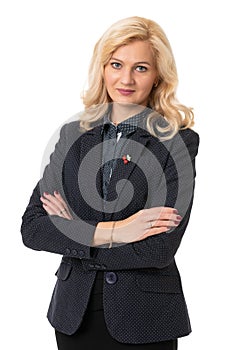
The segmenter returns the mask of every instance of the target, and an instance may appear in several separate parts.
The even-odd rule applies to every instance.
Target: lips
[[[126,89],[117,89],[117,90],[120,94],[124,96],[128,96],[134,93],[135,91],[136,90]]]

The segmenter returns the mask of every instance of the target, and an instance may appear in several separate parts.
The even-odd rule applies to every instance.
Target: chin
[[[126,104],[139,104],[138,101],[132,100],[134,99],[126,98],[116,98],[115,100],[114,98],[112,102],[118,103],[121,104],[119,103]]]

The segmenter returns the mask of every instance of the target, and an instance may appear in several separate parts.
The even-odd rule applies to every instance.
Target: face
[[[110,60],[105,67],[104,72],[104,80],[109,96],[113,102],[122,103],[131,103],[145,106],[148,104],[149,96],[153,86],[156,82],[157,74],[155,67],[152,51],[149,42],[136,41],[126,45],[124,45],[118,48],[113,54]]]

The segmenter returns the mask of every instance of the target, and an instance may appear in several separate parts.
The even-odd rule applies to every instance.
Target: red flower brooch
[[[131,161],[132,156],[131,158],[131,156],[127,154],[128,155],[124,155],[122,158],[122,159],[124,163],[125,164],[126,164]]]

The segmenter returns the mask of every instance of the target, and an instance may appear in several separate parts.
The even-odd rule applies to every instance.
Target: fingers
[[[153,208],[142,210],[140,214],[142,220],[144,224],[144,231],[142,235],[138,240],[142,240],[150,236],[151,236],[166,232],[173,228],[177,227],[182,219],[183,218],[179,215],[177,210],[173,208],[167,207],[153,207]]]
[[[72,217],[69,211],[68,205],[66,203],[59,192],[55,191],[54,194],[55,198],[57,198],[62,205],[63,207],[62,211],[65,212],[65,217],[68,218],[72,219]]]
[[[160,226],[177,226],[183,218],[179,215],[177,210],[173,208],[167,207],[156,207],[152,208],[143,210],[141,215],[142,215],[144,221],[147,225],[147,228],[155,227]]]
[[[177,227],[180,223],[181,220],[175,219],[177,220],[157,220],[153,222],[150,222],[150,227],[149,227],[150,229],[154,228],[163,227]]]
[[[178,215],[178,213],[177,209],[172,208],[168,207],[154,207],[147,209],[143,210],[143,213],[146,220],[150,221],[160,219],[168,219],[173,218]]]
[[[54,191],[54,194],[55,198],[59,199],[58,200],[63,206],[65,208],[68,210],[68,207],[66,203],[63,199],[60,193],[56,191]]]
[[[44,194],[44,197],[41,197],[41,200],[43,204],[43,208],[46,210],[49,215],[57,215],[64,218],[68,219],[72,219],[70,215],[59,200],[55,199],[52,195],[46,194]]]
[[[68,207],[66,203],[63,199],[61,195],[56,191],[54,191],[54,195],[52,195],[46,192],[44,192],[43,196],[41,196],[40,200],[42,201],[43,205],[43,207],[49,215],[57,215],[64,218],[68,219],[72,219],[72,217],[69,211]]]
[[[51,215],[59,215],[61,208],[59,208],[59,205],[55,203],[54,202],[51,197],[52,197],[51,195],[44,193],[44,198],[43,196],[40,198],[47,212]]]
[[[45,204],[43,204],[43,207],[49,215],[55,215],[51,209]]]
[[[142,236],[138,239],[137,239],[138,241],[143,240],[148,237],[151,236],[152,236],[163,233],[171,229],[169,228],[171,227],[164,227],[166,226],[162,227],[153,228],[149,230],[147,230],[147,232],[142,235],[144,236]]]

